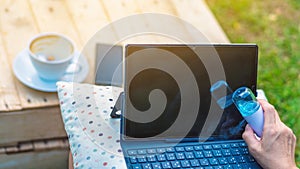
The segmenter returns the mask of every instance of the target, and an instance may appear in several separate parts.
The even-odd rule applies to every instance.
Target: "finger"
[[[284,129],[283,132],[284,130],[285,137],[287,138],[286,142],[287,140],[287,147],[289,153],[290,151],[290,155],[294,155],[295,148],[296,144],[296,137],[291,129],[283,123],[282,124],[282,125]]]
[[[242,136],[245,141],[246,142],[248,146],[251,151],[257,151],[260,147],[260,141],[256,139],[255,134],[254,136],[254,131],[252,129],[249,125],[248,123],[245,128],[245,130]]]
[[[260,104],[261,105],[264,112],[264,124],[266,125],[270,125],[279,124],[280,120],[279,116],[276,110],[273,105],[269,104],[267,101],[263,100],[258,100]]]

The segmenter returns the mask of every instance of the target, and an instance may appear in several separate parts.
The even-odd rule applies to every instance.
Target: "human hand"
[[[283,123],[282,123],[276,110],[273,106],[266,101],[262,100],[258,100],[264,111],[264,126],[262,135],[261,140],[256,139],[253,131],[248,123],[243,134],[243,138],[247,144],[250,152],[259,164],[265,169],[290,169],[297,168],[295,162],[295,154],[296,138],[292,130]]]

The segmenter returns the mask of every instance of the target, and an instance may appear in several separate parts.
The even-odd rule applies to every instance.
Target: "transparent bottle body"
[[[232,100],[241,114],[246,120],[251,127],[260,138],[262,134],[263,126],[264,122],[263,111],[261,107],[256,98],[250,89],[246,87],[240,87],[233,93]]]

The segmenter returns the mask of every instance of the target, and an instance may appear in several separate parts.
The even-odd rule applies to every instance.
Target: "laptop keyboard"
[[[207,169],[256,169],[261,168],[255,161],[253,157],[249,153],[247,146],[244,142],[230,142],[232,143],[216,144],[207,144],[170,147],[164,147],[144,149],[131,149],[127,151],[128,156],[126,159],[129,165],[129,169],[163,169],[184,168]]]

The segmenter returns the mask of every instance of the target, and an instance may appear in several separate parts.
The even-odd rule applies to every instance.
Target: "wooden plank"
[[[117,1],[103,0],[105,1],[101,1],[105,9],[105,11],[111,23],[110,23],[114,29],[116,35],[117,35],[118,39],[122,39],[123,40],[120,44],[135,43],[145,43],[147,40],[148,42],[147,38],[139,36],[131,36],[133,32],[137,31],[137,30],[136,26],[141,24],[143,23],[137,23],[130,20],[126,20],[126,22],[119,22],[120,19],[124,20],[126,19],[125,17],[132,15],[141,13],[140,9],[138,8],[137,3],[133,0],[123,0]],[[127,35],[131,37],[124,37],[124,35]]]
[[[183,0],[172,0],[173,3],[176,10],[177,16],[183,19],[193,25],[207,37],[210,42],[215,43],[229,43],[229,40],[214,16],[206,4],[203,0],[191,0],[187,1]]]
[[[21,109],[20,99],[19,99],[17,90],[14,81],[14,77],[12,71],[11,73],[11,68],[10,63],[7,58],[7,54],[5,50],[4,49],[3,40],[3,36],[0,36],[0,71],[1,75],[0,82],[0,111],[18,110]],[[1,35],[1,30],[0,33]]]
[[[0,129],[1,127],[0,134],[1,138],[0,141],[0,145],[16,145],[18,142],[32,140],[49,138],[66,137],[66,135],[59,108],[57,107],[48,107],[50,108],[45,108],[28,110],[20,111],[5,113],[0,113]]]
[[[164,1],[149,0],[145,1],[134,0],[136,1],[121,1],[124,3],[116,3],[116,4],[106,1],[102,1],[106,9],[114,9],[112,10],[106,10],[111,20],[116,20],[133,14],[148,13],[159,13],[171,15],[176,17],[176,11],[173,6],[172,1],[168,0]],[[180,43],[180,42],[169,37],[157,35],[151,35],[147,34],[149,35],[144,35],[134,38],[128,40],[123,43],[129,43]],[[155,24],[157,18],[146,17],[138,22],[131,22],[133,23],[128,22],[123,26],[129,31],[135,31],[139,28],[136,27],[142,27],[146,30],[155,30],[150,27],[155,27],[160,26],[164,29],[163,25]],[[185,41],[192,41],[192,37],[183,25],[179,22],[173,24],[177,26],[178,31],[185,37]],[[120,30],[116,30],[117,33],[120,37]],[[127,30],[122,29],[122,32]],[[140,16],[143,17],[145,16]]]
[[[106,39],[104,34],[96,34],[97,32],[108,24],[109,24],[109,20],[106,15],[105,10],[99,0],[80,1],[76,1],[76,3],[72,0],[67,0],[66,3],[67,8],[77,29],[79,33],[80,39],[82,39],[84,45],[82,50],[82,54],[88,59],[90,67],[90,71],[88,76],[84,82],[94,83],[95,79],[95,71],[96,43],[107,43]],[[116,38],[114,34],[113,39],[109,38],[113,41]]]
[[[38,32],[38,31],[34,23],[32,14],[30,13],[30,9],[26,1],[11,1],[7,0],[1,3],[1,35],[3,36],[4,40],[4,44],[6,48],[9,59],[11,60],[22,50],[26,47],[28,42],[30,38]]]
[[[30,7],[26,1],[5,1],[1,7],[1,34],[4,40],[3,44],[6,50],[7,58],[10,64],[9,63],[10,68],[9,72],[2,72],[8,74],[12,73],[11,65],[16,55],[27,46],[29,39],[33,36],[38,33],[38,29],[34,21],[34,18],[31,12]],[[10,90],[15,90],[16,94],[13,96],[19,98],[19,102],[17,99],[11,100],[14,102],[8,104],[10,108],[7,110],[16,110],[26,108],[30,108],[47,106],[56,105],[58,104],[57,95],[53,93],[51,94],[46,93],[37,91],[29,88],[20,83],[16,78],[13,78],[14,82],[9,81],[5,84],[4,82],[0,84],[10,86],[13,88]],[[16,84],[17,91],[12,87]]]
[[[102,1],[101,1],[104,7],[108,17],[111,22],[115,21],[124,17],[135,14],[141,13],[141,12],[136,3],[134,0],[124,0],[114,1],[108,0],[104,0]]]
[[[159,13],[171,15],[176,16],[176,11],[173,7],[172,1],[168,0],[161,1],[159,0],[152,0],[142,1],[136,0],[136,2],[143,13]]]
[[[74,0],[66,0],[66,7],[70,14],[75,26],[78,31],[80,39],[82,39],[84,44],[90,40],[95,33],[103,27],[108,24],[109,24],[109,21],[107,17],[103,7],[99,0],[93,0],[85,1],[83,0],[74,2]]]
[[[10,155],[4,154],[0,154],[0,169],[10,169],[29,168],[34,168],[51,169],[55,168],[56,169],[64,169],[68,168],[68,153],[69,151],[65,149],[59,149],[61,150],[56,150],[37,152],[32,152],[13,154],[8,154]]]
[[[175,19],[177,12],[173,5],[172,1],[168,0],[160,1],[156,0],[152,0],[142,1],[136,0],[137,3],[141,11],[148,13],[160,14],[164,14],[168,15],[172,19],[167,19],[168,23],[162,23],[165,21],[161,20],[160,22],[157,20],[161,18],[152,18],[146,17],[144,22],[148,23],[149,28],[154,27],[159,28],[159,31],[166,32],[164,35],[157,35],[154,37],[156,43],[179,43],[186,42],[184,43],[192,42],[193,38],[182,23],[180,19]]]
[[[0,8],[0,37],[1,35],[0,44],[0,50],[1,74],[0,86],[1,90],[0,98],[1,102],[0,111],[19,110],[22,108],[17,89],[16,82],[17,82],[13,75],[11,68],[11,64],[13,59],[17,53],[25,47],[27,41],[27,37],[29,37],[33,29],[26,18],[27,12],[23,11],[15,12],[22,6],[26,7],[26,3],[22,2],[2,1]],[[17,32],[15,32],[16,28],[21,29]]]
[[[69,37],[74,41],[76,46],[78,50],[80,50],[82,46],[82,42],[77,31],[69,12],[66,8],[64,1],[48,0],[50,1],[30,0],[31,9],[40,32],[57,32],[65,35]]]
[[[122,43],[120,44],[137,43],[156,43],[162,40],[158,40],[157,35],[149,34],[150,31],[146,31],[142,32],[141,30],[150,30],[151,24],[150,26],[145,17],[144,19],[141,15],[138,20],[127,19],[125,18],[131,15],[133,15],[140,14],[144,12],[143,9],[140,8],[139,1],[131,0],[124,0],[120,1],[103,1],[103,5],[105,8],[111,22],[113,22],[114,31],[115,31],[119,39],[123,39]],[[123,20],[123,25],[121,24],[120,19]],[[124,35],[129,35],[125,38]]]

